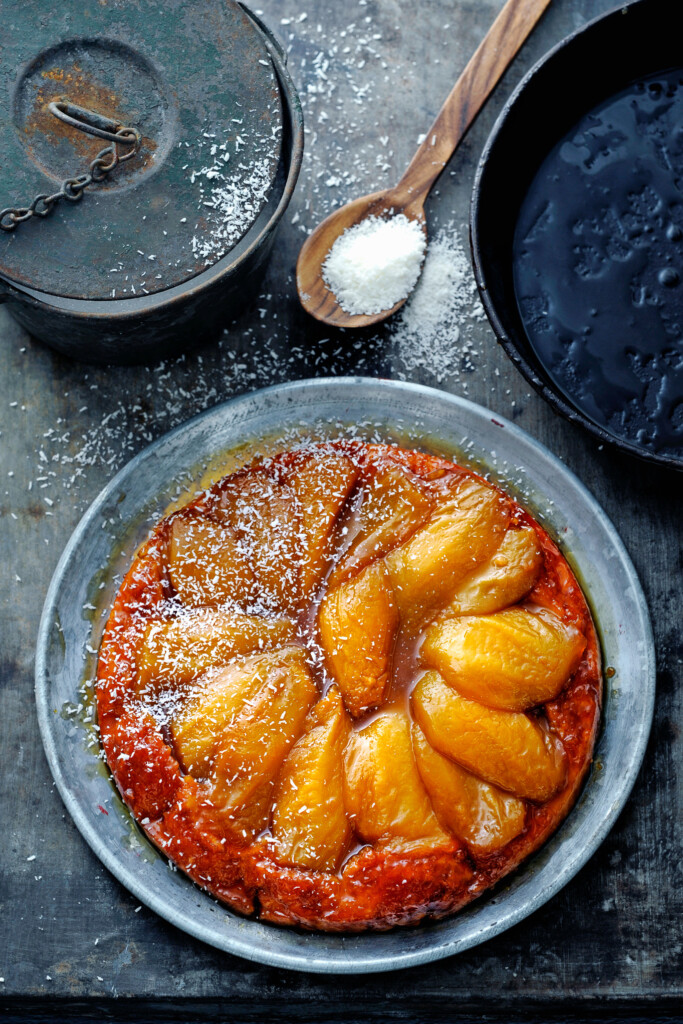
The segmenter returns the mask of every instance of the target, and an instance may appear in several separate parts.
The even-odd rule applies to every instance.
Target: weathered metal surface
[[[138,156],[87,194],[83,203],[59,209],[48,219],[0,241],[0,276],[17,285],[68,298],[98,300],[153,294],[191,279],[226,255],[252,227],[273,188],[281,152],[282,112],[277,76],[262,36],[234,0],[206,0],[199,5],[169,0],[141,4],[133,0],[113,0],[103,3],[60,3],[47,18],[41,0],[2,0],[0,11],[3,33],[0,76],[0,208],[25,204],[37,193],[54,192],[54,183],[83,172],[102,145],[53,117],[48,104],[62,98],[141,131],[142,143]]]
[[[86,362],[127,364],[145,362],[173,354],[211,339],[228,317],[233,316],[254,296],[273,244],[276,230],[290,201],[297,181],[303,153],[303,123],[300,103],[277,41],[250,11],[249,16],[264,33],[268,54],[277,75],[283,109],[282,150],[275,180],[266,202],[248,231],[226,256],[190,280],[150,295],[100,300],[63,298],[31,289],[0,285],[0,302],[6,301],[13,315],[27,330],[56,349]]]
[[[410,0],[344,5],[332,0],[260,0],[265,17],[283,36],[311,130],[300,185],[282,225],[257,301],[234,321],[226,318],[222,343],[152,367],[82,367],[39,345],[0,308],[0,820],[0,978],[10,1019],[104,1019],[263,1022],[396,1022],[472,1020],[521,1021],[630,1020],[639,1011],[648,1023],[679,1014],[683,992],[682,798],[683,712],[680,479],[600,446],[584,431],[560,419],[515,370],[485,320],[460,321],[464,341],[452,347],[452,362],[443,376],[430,350],[408,365],[390,326],[357,337],[321,328],[302,313],[294,291],[294,266],[304,234],[330,206],[394,182],[457,76],[502,5],[502,0],[437,0],[417,6]],[[39,618],[53,569],[84,510],[123,464],[150,441],[205,408],[248,389],[309,376],[357,374],[413,379],[473,399],[517,423],[558,455],[588,487],[616,525],[641,579],[654,626],[658,671],[654,726],[641,772],[626,807],[604,843],[575,879],[527,920],[476,948],[445,960],[386,975],[341,978],[300,974],[246,962],[191,938],[142,905],[106,870],[84,842],[56,792],[42,747],[33,702],[33,661]],[[466,242],[468,207],[476,163],[498,112],[523,73],[568,32],[615,5],[612,0],[556,0],[490,100],[429,202],[429,232],[444,230]]]
[[[60,121],[88,134],[108,140],[111,144],[100,151],[90,163],[87,172],[64,180],[59,191],[51,194],[40,193],[28,206],[21,208],[6,208],[0,212],[0,229],[6,232],[14,231],[20,223],[25,223],[33,217],[43,218],[49,215],[58,201],[76,202],[81,200],[85,189],[94,184],[100,185],[116,167],[134,158],[139,150],[141,137],[136,129],[122,126],[98,113],[61,100],[50,102],[49,109]]]

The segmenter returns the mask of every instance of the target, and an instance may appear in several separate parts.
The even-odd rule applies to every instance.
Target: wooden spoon
[[[339,327],[361,327],[371,325],[387,318],[403,305],[405,297],[391,308],[372,315],[346,313],[325,283],[322,268],[333,244],[344,231],[367,217],[386,217],[402,213],[409,219],[418,221],[427,235],[424,204],[428,194],[495,86],[551,0],[508,0],[453,88],[403,176],[395,187],[357,198],[329,215],[308,238],[302,247],[297,263],[297,287],[300,300],[305,310],[322,322]]]

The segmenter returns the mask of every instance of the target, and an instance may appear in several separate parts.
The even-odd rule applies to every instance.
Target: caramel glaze
[[[173,590],[164,565],[172,516],[161,522],[141,548],[117,595],[99,653],[97,698],[98,718],[105,755],[121,794],[150,840],[195,882],[235,910],[268,921],[330,931],[382,929],[452,914],[500,880],[543,844],[571,809],[590,765],[600,714],[602,680],[598,640],[586,601],[564,557],[541,526],[513,501],[511,524],[528,524],[537,532],[545,563],[540,578],[525,600],[550,609],[579,628],[588,642],[579,666],[558,698],[528,714],[544,714],[567,752],[568,772],[566,787],[542,806],[528,803],[524,831],[496,853],[475,855],[454,837],[451,846],[432,849],[413,843],[396,850],[386,846],[355,846],[337,874],[300,869],[279,863],[276,850],[267,833],[252,842],[228,828],[210,802],[207,786],[181,770],[166,732],[136,694],[136,657],[147,620],[166,615],[173,606]],[[335,441],[335,448],[351,458],[362,470],[388,456],[426,482],[466,471],[441,458],[390,446]],[[386,702],[406,704],[416,671],[419,642],[398,639],[397,652],[401,664]],[[220,482],[189,506],[209,513],[222,488]],[[310,608],[299,611],[301,628],[314,640],[315,617]],[[323,690],[330,683],[320,665],[318,682]]]

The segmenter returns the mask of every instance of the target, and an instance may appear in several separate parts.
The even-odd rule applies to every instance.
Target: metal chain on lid
[[[130,159],[138,152],[141,142],[141,135],[135,128],[122,126],[109,118],[61,99],[51,102],[48,108],[52,114],[73,127],[88,134],[109,140],[112,144],[100,151],[90,164],[87,173],[65,179],[59,191],[51,195],[38,194],[28,207],[9,207],[0,211],[0,229],[7,232],[15,231],[17,225],[35,217],[46,217],[60,200],[64,199],[70,202],[80,201],[85,189],[91,185],[100,183],[120,164]],[[119,151],[120,147],[127,147],[123,153]]]

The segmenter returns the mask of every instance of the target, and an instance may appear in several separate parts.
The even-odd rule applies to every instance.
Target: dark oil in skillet
[[[513,257],[516,298],[526,333],[540,361],[573,404],[612,434],[658,453],[680,455],[683,445],[683,69],[677,69],[638,81],[585,115],[546,158],[524,199],[516,228]]]

